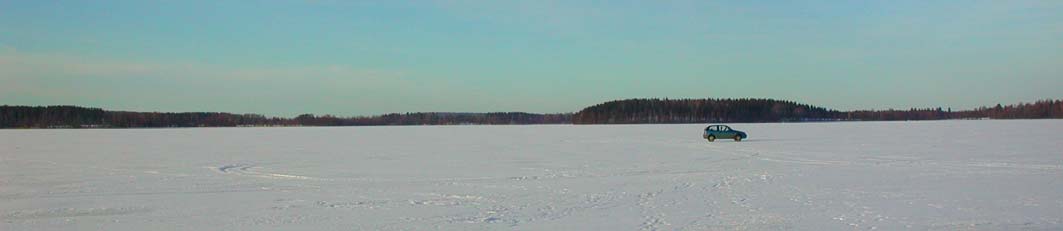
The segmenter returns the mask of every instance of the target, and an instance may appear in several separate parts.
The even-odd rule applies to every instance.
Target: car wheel
[[[714,135],[709,135],[707,138],[708,141],[710,142],[714,142],[716,138]]]
[[[740,136],[735,136],[734,139],[737,143],[738,142],[742,141],[742,137]]]

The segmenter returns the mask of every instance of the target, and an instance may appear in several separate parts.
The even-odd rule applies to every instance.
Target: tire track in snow
[[[8,159],[8,163],[12,160],[19,162],[23,162],[30,165],[34,163],[42,163],[60,168],[71,169],[89,169],[102,170],[113,173],[117,173],[135,175],[144,173],[148,174],[175,177],[188,177],[192,175],[180,173],[165,173],[155,170],[143,170],[120,168],[106,167],[83,164],[72,164],[43,160],[21,159]]]
[[[637,200],[636,204],[644,216],[645,221],[638,226],[639,230],[659,230],[662,226],[671,225],[664,220],[664,214],[660,213],[654,204],[657,196],[664,192],[663,189],[655,191],[639,194]]]
[[[833,166],[883,166],[902,165],[906,166],[921,165],[927,165],[948,167],[955,168],[1001,168],[1030,170],[1053,171],[1063,171],[1063,164],[1033,164],[998,162],[947,162],[931,160],[917,159],[913,159],[901,157],[888,158],[880,157],[869,157],[861,159],[864,163],[856,160],[828,160],[793,157],[793,155],[816,154],[822,153],[796,152],[789,152],[771,151],[752,149],[725,149],[721,147],[710,146],[710,149],[719,150],[726,154],[752,159],[772,162],[785,163],[808,165]]]
[[[0,220],[17,220],[38,219],[61,218],[77,217],[98,216],[111,216],[132,214],[149,212],[152,209],[141,207],[116,207],[114,208],[62,208],[14,211],[0,216]]]
[[[254,171],[258,166],[251,164],[230,164],[215,168],[219,172],[227,174],[232,174],[256,177],[264,178],[277,179],[311,180],[318,181],[326,181],[330,179],[326,179],[307,176],[288,174]]]

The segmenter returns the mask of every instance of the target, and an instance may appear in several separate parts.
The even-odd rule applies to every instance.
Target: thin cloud
[[[400,80],[405,73],[397,71],[369,69],[361,69],[343,65],[328,65],[281,67],[226,67],[217,65],[198,63],[164,63],[120,60],[64,54],[26,54],[14,52],[0,53],[0,78],[31,78],[39,76],[67,77],[72,78],[87,78],[91,77],[102,78],[139,76],[145,78],[166,78],[170,77],[251,80],[264,80],[317,78],[353,80]]]
[[[496,23],[525,29],[540,33],[550,34],[556,36],[570,36],[588,34],[599,23],[611,21],[607,19],[616,13],[603,6],[580,5],[567,1],[520,1],[514,2],[500,1],[439,0],[435,2],[435,6],[456,16],[492,23]]]
[[[12,53],[16,53],[17,51],[17,49],[15,47],[7,45],[1,44],[0,45],[0,55]]]

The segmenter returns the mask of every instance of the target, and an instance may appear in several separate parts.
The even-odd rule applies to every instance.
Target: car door
[[[717,138],[728,139],[733,138],[738,134],[727,126],[720,126]]]

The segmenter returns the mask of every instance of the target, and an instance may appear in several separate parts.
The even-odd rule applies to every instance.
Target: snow
[[[928,229],[933,230],[1063,230],[1063,120],[993,120],[989,121],[874,122],[729,124],[751,135],[743,142],[720,140],[711,144],[700,138],[703,125],[606,125],[247,128],[32,130],[0,130],[0,230],[437,230],[856,230]]]

